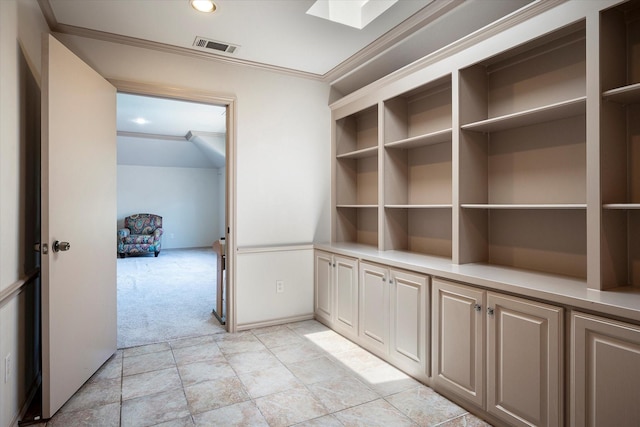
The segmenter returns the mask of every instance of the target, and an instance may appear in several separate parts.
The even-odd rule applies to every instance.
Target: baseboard
[[[247,330],[279,325],[283,324],[296,322],[314,319],[314,313],[304,315],[288,317],[258,322],[246,323],[237,325],[237,331],[243,331]]]

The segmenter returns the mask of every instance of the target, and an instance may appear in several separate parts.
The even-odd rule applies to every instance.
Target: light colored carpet
[[[118,348],[130,347],[182,338],[206,335],[223,332],[223,328],[212,313],[215,303],[216,281],[216,255],[210,248],[200,249],[163,249],[158,257],[148,256],[135,256],[117,260]]]

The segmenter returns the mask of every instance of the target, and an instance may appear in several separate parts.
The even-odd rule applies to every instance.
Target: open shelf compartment
[[[336,121],[336,156],[340,157],[348,154],[378,147],[378,113],[377,104],[362,111],[347,116]]]
[[[603,100],[600,111],[600,158],[601,194],[603,206],[601,236],[601,289],[609,289],[624,286],[640,286],[640,240],[634,237],[639,235],[640,229],[640,57],[637,53],[640,49],[640,1],[634,0],[601,12],[600,27],[600,75]]]
[[[358,243],[374,247],[378,247],[378,207],[336,207],[336,242]]]

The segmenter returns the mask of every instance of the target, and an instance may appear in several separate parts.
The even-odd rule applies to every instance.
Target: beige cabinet
[[[563,420],[562,391],[562,312],[562,308],[465,286],[442,280],[433,279],[433,379],[435,388],[451,392],[469,401],[510,425],[519,426],[560,426]]]
[[[344,257],[321,251],[315,251],[315,317],[352,339],[357,336],[358,326],[358,259]]]
[[[415,377],[423,380],[428,377],[427,364],[428,315],[427,311],[428,285],[427,277],[368,263],[362,262],[360,266],[360,285],[359,340],[362,345]]]
[[[485,349],[484,330],[485,320],[484,313],[486,292],[467,286],[459,285],[433,278],[432,285],[432,311],[433,315],[432,352],[432,369],[434,386],[454,393],[481,408],[484,404],[484,359]]]
[[[607,425],[619,427],[640,425],[640,327],[591,315],[574,312],[572,316],[571,339],[571,389],[570,420],[572,426],[603,426]]]
[[[487,396],[486,409],[490,413],[514,426],[563,426],[563,372],[562,368],[563,354],[563,309],[558,307],[514,297],[487,292]]]
[[[359,339],[369,348],[375,350],[379,354],[384,355],[388,354],[389,338],[389,313],[390,309],[389,298],[389,288],[388,284],[389,276],[389,270],[383,267],[363,262],[360,265],[360,279],[361,288],[359,298],[360,298],[359,327]]]
[[[321,251],[315,251],[314,262],[315,285],[314,290],[314,311],[317,319],[329,324],[333,324],[333,319],[334,307],[333,298],[335,291],[333,284],[334,280],[333,255],[329,253]]]

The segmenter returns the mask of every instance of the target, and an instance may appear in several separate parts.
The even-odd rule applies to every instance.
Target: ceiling
[[[211,15],[195,11],[186,0],[38,0],[52,31],[207,57],[216,60],[245,64],[327,81],[343,94],[348,93],[447,45],[519,9],[535,0],[400,0],[361,30],[305,13],[314,4],[314,0],[214,0],[218,9]],[[238,46],[233,54],[193,46],[197,37]],[[337,0],[345,2],[355,2],[363,0]]]
[[[214,0],[217,6],[216,13],[206,14],[195,11],[186,0],[38,0],[52,31],[206,58],[210,60],[237,63],[329,82],[337,94],[348,94],[460,39],[526,6],[544,0],[400,0],[361,30],[307,14],[315,0]],[[224,147],[220,141],[225,127],[224,108],[149,97],[121,96],[118,100],[118,164],[152,164],[160,166],[215,167],[224,159]],[[234,54],[194,46],[194,41],[199,37],[236,46]],[[149,121],[142,126],[131,121],[142,116]],[[155,152],[151,158],[144,153]],[[353,2],[362,0],[338,0]]]
[[[208,168],[218,169],[225,166],[226,126],[226,107],[171,99],[167,99],[123,93],[117,93],[117,124],[118,136],[117,141],[118,165]]]

